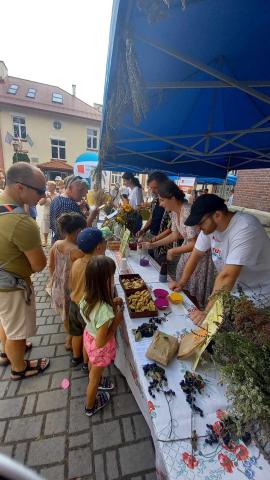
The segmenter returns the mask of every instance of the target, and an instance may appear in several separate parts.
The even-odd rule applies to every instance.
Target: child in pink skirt
[[[119,325],[123,319],[123,302],[121,298],[113,298],[114,288],[114,275],[116,267],[114,262],[111,258],[104,256],[96,256],[87,264],[85,275],[85,293],[84,297],[80,303],[80,311],[86,323],[83,337],[84,347],[88,355],[90,371],[85,410],[86,416],[91,416],[99,410],[107,405],[110,399],[109,393],[103,390],[110,390],[114,388],[113,384],[106,377],[102,377],[103,370],[114,361],[116,353],[116,346],[115,333]]]

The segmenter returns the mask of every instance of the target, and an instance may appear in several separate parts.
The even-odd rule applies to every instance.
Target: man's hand
[[[176,248],[172,248],[168,250],[167,253],[167,259],[168,261],[172,261],[175,256],[177,255]]]
[[[198,310],[200,309],[196,309],[189,313],[189,317],[190,317],[194,324],[199,325],[201,325],[206,317],[208,315],[203,311]]]

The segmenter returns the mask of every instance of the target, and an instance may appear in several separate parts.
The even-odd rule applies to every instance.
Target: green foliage
[[[25,162],[30,163],[30,160],[27,154],[25,153],[19,152],[15,152],[13,156],[13,164],[19,162]]]

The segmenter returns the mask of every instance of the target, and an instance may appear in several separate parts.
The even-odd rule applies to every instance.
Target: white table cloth
[[[199,438],[197,450],[192,457],[192,450],[190,438],[192,430],[196,430],[198,437],[206,435],[206,424],[213,424],[219,421],[219,417],[228,406],[224,388],[218,384],[218,377],[214,367],[208,364],[205,368],[200,367],[198,371],[206,382],[206,386],[202,395],[197,394],[196,403],[204,412],[203,419],[197,414],[191,416],[191,409],[179,384],[183,378],[186,370],[192,370],[191,362],[174,359],[165,369],[168,380],[168,389],[174,390],[176,395],[167,402],[164,392],[155,393],[155,400],[151,397],[148,391],[149,382],[144,375],[142,366],[147,363],[152,363],[144,355],[153,338],[146,339],[136,342],[132,330],[150,319],[131,319],[125,307],[125,321],[118,331],[117,338],[118,346],[115,365],[125,377],[134,396],[150,428],[156,452],[156,462],[157,478],[161,480],[175,480],[179,479],[194,480],[252,479],[263,480],[270,478],[270,467],[253,445],[248,447],[241,443],[237,444],[231,452],[224,446],[218,445],[208,446],[205,442],[205,438]],[[193,325],[188,315],[188,310],[194,306],[185,295],[184,303],[179,305],[170,305],[171,312],[166,322],[159,326],[160,330],[172,335],[179,337],[183,332],[191,329]],[[156,263],[151,260],[149,267],[140,267],[139,262],[139,256],[137,252],[132,252],[127,260],[130,273],[139,273],[151,289],[164,288],[168,290],[168,284],[160,284],[158,280],[159,275]],[[119,275],[121,260],[118,252],[107,252],[116,262],[118,270],[115,277],[118,295],[124,297],[124,293],[119,283]]]

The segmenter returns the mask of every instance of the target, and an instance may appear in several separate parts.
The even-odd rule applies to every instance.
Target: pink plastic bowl
[[[158,309],[164,309],[168,308],[169,304],[168,300],[164,298],[158,298],[155,300],[155,304]]]
[[[166,298],[168,296],[169,292],[163,289],[157,289],[153,290],[153,292],[156,298]]]

